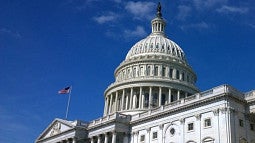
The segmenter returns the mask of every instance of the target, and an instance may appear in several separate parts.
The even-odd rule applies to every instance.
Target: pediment
[[[64,120],[60,119],[55,119],[42,133],[38,138],[37,140],[40,140],[55,136],[59,135],[60,134],[65,132],[74,128],[74,126],[71,121]]]

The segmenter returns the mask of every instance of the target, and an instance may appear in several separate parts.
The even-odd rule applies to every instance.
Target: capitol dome
[[[197,79],[195,73],[186,60],[184,52],[176,43],[166,37],[165,30],[166,23],[161,14],[161,7],[159,3],[156,16],[151,22],[152,30],[150,35],[136,43],[131,48],[127,54],[125,59],[116,69],[114,73],[115,80],[105,91],[105,106],[104,115],[108,115],[115,112],[119,112],[132,115],[143,112],[152,108],[155,108],[178,102],[182,99],[186,98],[200,91],[198,89],[195,85]]]

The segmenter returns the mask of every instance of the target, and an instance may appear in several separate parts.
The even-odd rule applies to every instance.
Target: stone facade
[[[184,51],[174,42],[167,38],[164,32],[166,23],[162,17],[160,4],[159,3],[156,16],[152,21],[152,33],[147,37],[136,43],[129,51],[125,59],[116,69],[114,74],[116,80],[105,91],[105,104],[103,117],[89,122],[75,121],[68,121],[60,119],[55,119],[43,132],[37,139],[35,143],[255,143],[255,92],[242,93],[228,85],[221,85],[206,91],[200,92],[195,85],[197,78],[195,73],[186,60]]]

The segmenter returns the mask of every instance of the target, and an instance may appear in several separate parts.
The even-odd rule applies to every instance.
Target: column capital
[[[150,132],[151,130],[150,126],[149,128],[146,129],[147,132]]]
[[[182,125],[185,121],[185,119],[184,118],[180,118],[179,120]]]
[[[196,114],[195,116],[197,120],[200,120],[201,118],[201,114],[199,113],[200,114]]]
[[[218,116],[219,114],[219,109],[217,109],[219,108],[215,109],[212,111],[215,116]]]
[[[159,127],[160,130],[162,130],[164,126],[164,124],[160,124]]]

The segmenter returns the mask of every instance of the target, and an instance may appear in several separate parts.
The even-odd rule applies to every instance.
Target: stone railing
[[[129,115],[125,115],[117,112],[100,118],[94,120],[90,122],[89,122],[88,126],[89,128],[95,126],[105,123],[116,120],[122,122],[126,122],[130,121],[131,117]]]
[[[232,87],[228,85],[222,85],[205,91],[204,92],[198,93],[195,94],[186,98],[181,99],[170,103],[166,105],[164,105],[160,107],[154,108],[149,110],[132,116],[132,121],[138,120],[138,119],[150,116],[150,115],[157,114],[161,112],[172,110],[185,105],[190,104],[197,101],[206,99],[211,98],[211,97],[226,94],[230,94],[228,95],[233,96],[241,100],[244,99],[244,94],[238,91]],[[255,91],[249,96],[255,97]]]

